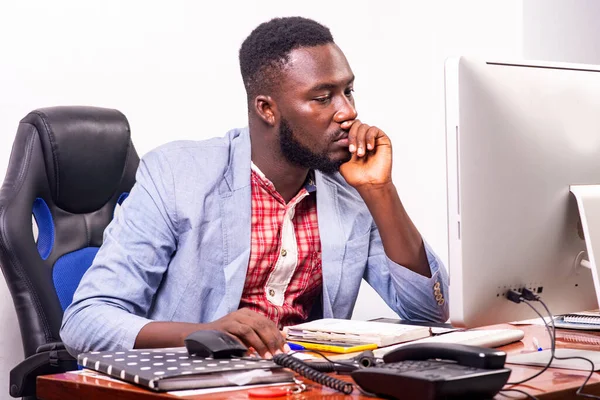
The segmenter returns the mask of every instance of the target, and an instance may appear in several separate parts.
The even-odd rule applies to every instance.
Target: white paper
[[[302,360],[309,360],[317,359],[322,359],[324,358],[313,353],[295,352],[290,352],[289,354],[295,358]]]
[[[518,354],[507,354],[506,363],[511,364],[526,365],[543,366],[547,365],[551,355],[551,350],[544,350]],[[600,352],[592,350],[558,348],[555,352],[555,355],[560,358],[575,357],[581,357],[586,358],[594,363],[594,371],[600,370]],[[580,358],[575,358],[564,360],[555,358],[552,362],[551,367],[556,368],[561,368],[588,371],[593,367],[590,363]]]
[[[201,389],[188,390],[184,390],[165,392],[169,394],[180,397],[193,396],[205,394],[225,392],[240,390],[245,390],[253,388],[272,386],[276,386],[291,385],[291,382],[280,382],[282,383],[261,384],[241,386],[220,387]]]
[[[228,381],[235,385],[240,386],[246,385],[252,381],[256,377],[263,377],[273,375],[271,370],[256,369],[254,370],[244,371],[234,374],[228,374],[226,377]]]
[[[517,326],[522,325],[538,325],[545,326],[544,322],[541,318],[537,317],[539,318],[530,319],[526,320],[509,322],[509,324]],[[551,319],[549,317],[545,317],[544,320],[549,323],[550,323]]]
[[[351,320],[327,318],[328,319],[322,319],[284,328],[287,331],[294,331],[303,330],[329,332],[357,335],[371,334],[376,335],[396,335],[415,330],[427,328],[422,326],[399,324],[393,324],[381,322]]]

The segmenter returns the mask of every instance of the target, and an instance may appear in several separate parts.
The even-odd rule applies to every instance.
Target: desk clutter
[[[549,365],[548,351],[528,351],[524,360],[518,360],[517,347],[507,356],[506,352],[488,348],[523,338],[523,330],[485,329],[472,331],[451,331],[397,346],[390,346],[352,354],[328,355],[328,360],[317,358],[315,353],[276,354],[272,360],[236,356],[240,343],[224,339],[223,332],[213,331],[196,332],[186,338],[186,348],[178,348],[85,353],[78,356],[79,363],[87,368],[83,372],[98,371],[107,379],[111,377],[139,385],[153,391],[177,390],[166,395],[186,396],[201,395],[196,390],[213,392],[244,389],[249,398],[281,393],[290,394],[307,391],[308,396],[321,396],[323,385],[347,394],[359,391],[394,399],[410,398],[431,399],[491,398],[500,391],[515,391],[514,387],[505,388],[507,384],[513,386],[526,382],[540,374],[534,373],[518,382],[508,382],[510,370],[505,364]],[[586,370],[594,363],[594,370],[599,370],[600,362],[595,350],[556,349],[556,356],[563,358],[567,356],[585,357],[585,364],[571,365],[561,362],[569,360],[556,359],[548,366]],[[596,345],[600,334],[591,332],[557,330],[555,340],[559,341]],[[540,331],[537,327],[529,328],[527,343],[536,340],[532,333]],[[485,343],[494,345],[474,346],[473,336],[478,342],[483,331]],[[321,385],[296,380],[296,373]],[[536,382],[544,390],[552,389],[546,380]],[[347,374],[345,378],[339,379],[332,373]],[[583,384],[578,380],[578,391],[583,390],[586,380]],[[260,384],[272,386],[268,388],[256,388]],[[194,393],[190,390],[179,390],[194,387]],[[506,331],[512,331],[511,338]]]
[[[141,349],[82,353],[78,357],[78,363],[82,366],[130,383],[143,386],[154,391],[162,391],[240,385],[238,386],[264,383],[293,382],[294,373],[289,371],[269,360],[248,357],[240,358],[218,359],[190,355],[184,347],[164,349]]]
[[[349,359],[305,362],[289,354],[277,354],[270,360],[245,356],[247,348],[234,338],[220,331],[196,331],[185,339],[186,347],[113,351],[98,351],[78,355],[78,362],[81,366],[154,391],[166,391],[294,382],[295,373],[346,394],[352,393],[358,384],[363,391],[387,397],[398,398],[404,393],[428,399],[449,398],[466,395],[493,396],[506,383],[510,370],[504,368],[506,353],[487,348],[471,346],[456,343],[424,342],[415,339],[424,337],[430,338],[430,328],[369,322],[329,320],[314,321],[320,329],[295,329],[297,334],[310,335],[311,339],[334,340],[349,343],[390,343],[415,340],[398,348],[386,350],[384,355],[379,357],[369,350]],[[326,371],[350,374],[356,384],[325,374]],[[373,325],[388,325],[389,329],[373,329]]]

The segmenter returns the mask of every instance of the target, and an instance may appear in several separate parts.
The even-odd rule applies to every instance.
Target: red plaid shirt
[[[308,317],[315,300],[322,287],[321,248],[317,218],[315,186],[310,178],[306,186],[291,200],[287,204],[270,181],[253,167],[251,174],[252,210],[251,241],[251,253],[243,292],[239,308],[245,307],[265,315],[280,327],[304,322]]]

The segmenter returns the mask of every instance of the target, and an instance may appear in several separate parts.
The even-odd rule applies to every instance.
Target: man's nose
[[[348,99],[345,95],[334,117],[335,122],[341,123],[347,121],[356,119],[358,115],[352,99]]]

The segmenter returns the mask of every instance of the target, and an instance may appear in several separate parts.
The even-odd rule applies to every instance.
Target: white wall
[[[600,15],[600,1],[594,0],[523,0],[523,56],[530,59],[591,64],[600,64],[600,24],[598,23]]]
[[[100,2],[60,1],[39,1],[5,2],[0,11],[0,176],[4,174],[13,137],[19,120],[30,110],[45,106],[77,104],[117,108],[128,116],[134,141],[140,155],[167,141],[178,139],[200,139],[224,134],[227,129],[246,125],[245,98],[237,63],[237,51],[244,38],[257,24],[275,16],[301,15],[317,19],[330,27],[338,44],[345,52],[356,75],[356,98],[361,119],[385,130],[394,142],[394,179],[405,205],[418,227],[443,259],[447,261],[443,81],[443,61],[447,56],[467,53],[484,56],[515,57],[521,53],[521,0],[387,1],[322,1],[306,0],[299,2],[263,1],[231,1],[211,2],[210,10],[201,2],[174,0],[169,2],[104,0]],[[0,279],[0,369],[0,399],[8,391],[8,371],[23,358],[18,328],[10,296],[4,282]],[[359,319],[393,315],[369,287],[363,287],[354,316]]]

